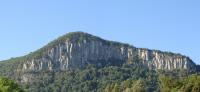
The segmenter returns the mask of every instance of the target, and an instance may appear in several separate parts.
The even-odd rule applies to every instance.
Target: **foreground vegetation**
[[[32,82],[28,82],[27,84],[21,84],[21,85],[25,91],[30,92],[200,92],[200,76],[196,74],[184,76],[177,76],[179,72],[177,72],[177,75],[170,75],[165,73],[161,73],[154,71],[146,69],[143,67],[139,65],[135,67],[131,65],[124,65],[120,67],[118,66],[108,66],[100,68],[98,68],[92,65],[91,65],[86,68],[81,70],[69,71],[39,72],[35,72],[33,76],[37,75],[36,76]]]
[[[13,69],[16,69],[16,62],[11,61],[7,62],[0,62],[0,72],[1,76],[6,76],[14,80],[20,84],[20,87],[13,81],[3,77],[0,78],[0,92],[24,92],[19,88],[21,87],[24,91],[29,92],[200,92],[200,75],[197,74],[197,72],[191,72],[186,70],[160,71],[150,70],[142,64],[140,60],[136,57],[134,57],[126,62],[129,62],[126,64],[119,61],[111,61],[103,66],[88,65],[88,66],[82,69],[69,70],[63,71],[59,70],[49,71],[40,71],[18,72],[13,72]],[[31,81],[24,83],[20,83],[22,75],[27,75],[32,77]]]
[[[0,92],[24,92],[22,91],[29,92],[200,92],[200,75],[198,75],[197,71],[177,70],[170,71],[150,70],[143,64],[141,60],[139,60],[137,56],[131,58],[127,61],[119,61],[112,59],[106,62],[103,61],[97,61],[99,62],[103,62],[100,67],[96,64],[91,64],[81,69],[77,69],[62,71],[63,70],[41,71],[22,71],[22,66],[24,62],[28,60],[40,58],[46,55],[48,47],[49,49],[67,40],[74,42],[81,42],[85,39],[90,40],[98,40],[102,42],[107,45],[114,45],[120,47],[123,45],[123,47],[127,47],[131,46],[127,44],[122,44],[117,42],[107,41],[97,37],[88,34],[82,33],[70,33],[55,40],[50,43],[44,47],[28,55],[0,62],[0,76],[5,76],[11,79],[15,80],[15,82],[4,77],[0,77]],[[174,54],[169,52],[164,52],[170,56],[183,56],[179,54]],[[16,81],[20,86],[20,87],[15,83]],[[26,82],[22,82],[22,80],[26,80]],[[197,67],[200,69],[200,66]]]
[[[9,79],[4,77],[0,77],[0,92],[24,92],[15,82]]]
[[[13,72],[9,70],[13,68],[15,64],[9,64],[11,61],[6,64],[0,64],[1,68],[0,74],[8,77],[13,79],[20,84],[20,87],[13,81],[3,77],[0,78],[0,92],[24,92],[19,88],[21,87],[24,91],[29,92],[200,92],[200,75],[194,73],[198,72],[190,72],[186,70],[162,71],[149,70],[149,69],[145,67],[137,57],[135,57],[127,62],[129,64],[123,64],[118,61],[114,61],[110,63],[108,63],[103,66],[88,65],[88,66],[82,69],[69,70],[63,71],[59,70],[51,71],[40,71],[18,72]],[[32,76],[32,80],[25,83],[21,83],[20,79],[22,75],[28,75]],[[13,65],[13,67],[8,67],[5,65]]]

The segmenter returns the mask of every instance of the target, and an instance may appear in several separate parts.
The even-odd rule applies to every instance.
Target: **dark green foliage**
[[[141,62],[139,58],[135,57],[131,58],[133,59],[127,60],[131,63],[125,64],[111,64],[99,67],[98,67],[94,65],[88,65],[86,68],[73,70],[63,71],[51,71],[29,72],[24,72],[24,74],[30,74],[33,76],[35,76],[32,82],[28,82],[27,84],[21,84],[22,88],[30,92],[105,92],[120,92],[124,91],[125,92],[175,92],[179,91],[182,92],[199,92],[200,86],[200,77],[197,75],[193,75],[188,71],[181,70],[167,71],[156,71],[147,69]],[[16,67],[12,64],[9,64],[2,62],[1,66],[5,68],[4,65],[10,67]],[[6,70],[1,70],[1,72],[5,75],[7,75],[6,72],[10,74],[11,74],[13,70]],[[10,77],[16,80],[18,79],[17,76],[20,76],[13,73],[16,75],[10,76]],[[14,61],[12,62],[16,62],[18,61]],[[8,72],[10,71],[11,73]]]
[[[159,76],[160,84],[160,90],[163,92],[200,92],[200,76],[198,75],[192,75],[185,77],[177,77],[171,76],[161,75]]]
[[[4,77],[0,77],[0,92],[25,92],[20,88],[19,87],[16,83],[13,83],[15,82],[9,79]]]
[[[23,65],[21,63],[23,62],[19,62],[25,58],[21,57],[19,58],[12,58],[9,60],[4,61],[0,61],[0,75],[3,76],[9,76],[7,77],[11,76],[15,76],[19,74],[16,69],[19,68],[21,67],[19,66]]]
[[[138,85],[142,84],[146,84],[140,87],[136,86],[133,86],[139,90],[142,89],[140,88],[144,86],[148,87],[144,90],[152,91],[150,90],[156,90],[158,85],[156,81],[157,77],[155,76],[157,76],[155,71],[151,71],[146,68],[143,67],[146,67],[142,65],[138,58],[134,58],[129,62],[134,62],[131,64],[122,64],[124,65],[119,64],[115,64],[107,65],[100,67],[98,67],[94,65],[88,65],[86,68],[66,71],[49,71],[31,72],[29,73],[33,75],[31,76],[36,76],[32,82],[25,84],[22,85],[24,89],[25,89],[32,92],[36,92],[40,91],[45,92],[101,92],[105,91],[106,87],[110,85],[107,84],[115,84],[113,87],[113,92],[117,92],[117,91],[121,92],[122,88],[125,87],[123,84],[129,80],[130,80],[130,83],[126,83],[127,87],[132,87],[133,81],[142,80],[138,82]],[[24,74],[29,74],[28,72]]]
[[[61,37],[51,42],[44,47],[28,55],[0,62],[0,76],[6,76],[14,80],[19,83],[22,88],[29,92],[105,92],[164,92],[178,92],[176,91],[185,92],[200,92],[200,75],[190,75],[196,72],[192,71],[182,70],[163,71],[157,70],[159,71],[150,70],[142,63],[138,56],[134,56],[128,59],[126,64],[126,61],[122,61],[111,59],[107,61],[99,61],[98,62],[91,61],[90,65],[81,69],[68,70],[64,71],[59,70],[49,71],[20,71],[22,68],[23,62],[34,58],[35,59],[43,57],[47,57],[47,50],[53,48],[54,48],[58,45],[63,45],[67,41],[72,42],[81,43],[85,40],[90,41],[101,41],[103,45],[111,45],[117,48],[124,47],[134,47],[127,44],[123,44],[118,42],[108,41],[104,40],[100,38],[86,33],[80,32],[72,32]],[[23,75],[30,75],[34,78],[30,82],[24,83],[20,83],[20,80]],[[13,82],[7,79],[3,78],[1,79],[7,81],[6,83],[11,84],[10,88],[12,89],[21,91],[17,85]],[[170,52],[165,52],[165,56],[183,56],[179,54],[174,54]],[[7,92],[5,91],[1,91],[1,88],[6,88],[0,86],[0,92]],[[159,51],[155,51],[159,53],[164,53]],[[98,63],[101,62],[99,67],[97,64]],[[149,54],[153,51],[149,50]],[[143,50],[148,50],[147,48]],[[154,56],[149,56],[152,58]],[[11,92],[10,89],[7,89]],[[137,48],[134,49],[137,50]]]

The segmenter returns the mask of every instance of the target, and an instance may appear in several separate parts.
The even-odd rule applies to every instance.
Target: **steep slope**
[[[52,88],[56,88],[56,92],[87,92],[92,90],[94,92],[102,92],[108,84],[124,82],[128,80],[137,81],[135,80],[141,79],[149,84],[148,85],[147,92],[151,92],[158,89],[158,84],[157,72],[161,71],[165,71],[176,72],[175,74],[181,72],[181,76],[189,73],[186,71],[196,71],[197,66],[189,57],[179,54],[168,52],[164,52],[156,50],[152,50],[141,48],[137,48],[130,45],[112,41],[108,41],[98,37],[82,32],[72,32],[60,37],[57,39],[51,42],[42,48],[36,51],[24,56],[0,62],[0,76],[6,76],[15,80],[18,82],[30,92],[52,92]],[[87,91],[82,90],[83,86],[87,88]]]
[[[95,64],[101,66],[111,62],[112,61],[123,64],[124,63],[130,63],[129,61],[134,58],[137,57],[142,60],[143,64],[149,68],[150,69],[160,69],[165,70],[182,69],[195,70],[196,66],[194,62],[188,57],[183,55],[171,53],[169,52],[164,52],[156,50],[152,50],[140,48],[136,48],[136,47],[130,45],[117,42],[109,41],[107,41],[98,37],[82,32],[73,32],[65,35],[53,41],[44,47],[35,52],[31,53],[28,55],[22,57],[16,58],[7,61],[12,62],[10,61],[18,62],[18,70],[27,71],[53,70],[66,70],[70,69],[83,68],[89,64]]]
[[[195,63],[188,57],[178,54],[153,50],[138,48],[129,45],[116,42],[108,41],[104,40],[100,38],[86,33],[80,32],[75,32],[66,35],[52,42],[48,45],[40,50],[35,52],[28,56],[28,58],[23,64],[22,70],[24,71],[28,70],[30,71],[51,70],[64,70],[71,69],[82,68],[88,65],[89,64],[96,64],[100,66],[115,60],[115,62],[122,63],[128,63],[128,60],[130,60],[135,57],[138,56],[147,67],[151,69],[161,69],[165,70],[182,69],[195,69]],[[40,54],[37,56],[38,52]]]

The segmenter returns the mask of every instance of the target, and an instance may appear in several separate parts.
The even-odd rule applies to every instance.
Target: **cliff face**
[[[139,49],[138,52],[139,57],[145,62],[147,62],[149,68],[160,69],[165,70],[182,69],[195,69],[196,66],[194,62],[188,57],[176,54],[165,52],[156,51],[150,50]]]
[[[193,62],[193,61],[187,57],[182,55],[165,52],[158,51],[139,48],[134,47],[126,44],[123,44],[115,42],[107,41],[97,37],[91,35],[86,33],[79,32],[77,33],[70,34],[70,37],[63,39],[59,42],[57,42],[51,46],[45,49],[42,56],[40,57],[27,59],[23,64],[22,70],[25,71],[29,70],[30,71],[51,70],[64,70],[80,68],[84,67],[89,64],[93,64],[100,65],[103,63],[108,63],[112,60],[116,60],[113,62],[117,62],[120,61],[126,64],[128,60],[133,57],[138,56],[142,63],[151,69],[161,69],[165,70],[182,69],[193,69],[197,66]]]

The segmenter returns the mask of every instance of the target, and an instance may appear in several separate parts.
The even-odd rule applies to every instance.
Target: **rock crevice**
[[[109,62],[109,60],[124,61],[122,62],[126,63],[128,59],[132,57],[137,56],[142,60],[143,64],[147,65],[148,68],[153,69],[173,70],[174,69],[192,69],[196,66],[195,65],[191,59],[187,57],[182,55],[164,52],[153,50],[138,48],[129,45],[113,42],[91,38],[83,38],[80,40],[67,40],[67,39],[57,44],[50,48],[47,48],[46,53],[45,55],[39,58],[33,58],[28,60],[24,62],[22,70],[26,71],[27,70],[39,71],[42,70],[61,70],[74,69],[84,67],[92,62],[94,62],[98,64],[98,62]]]

